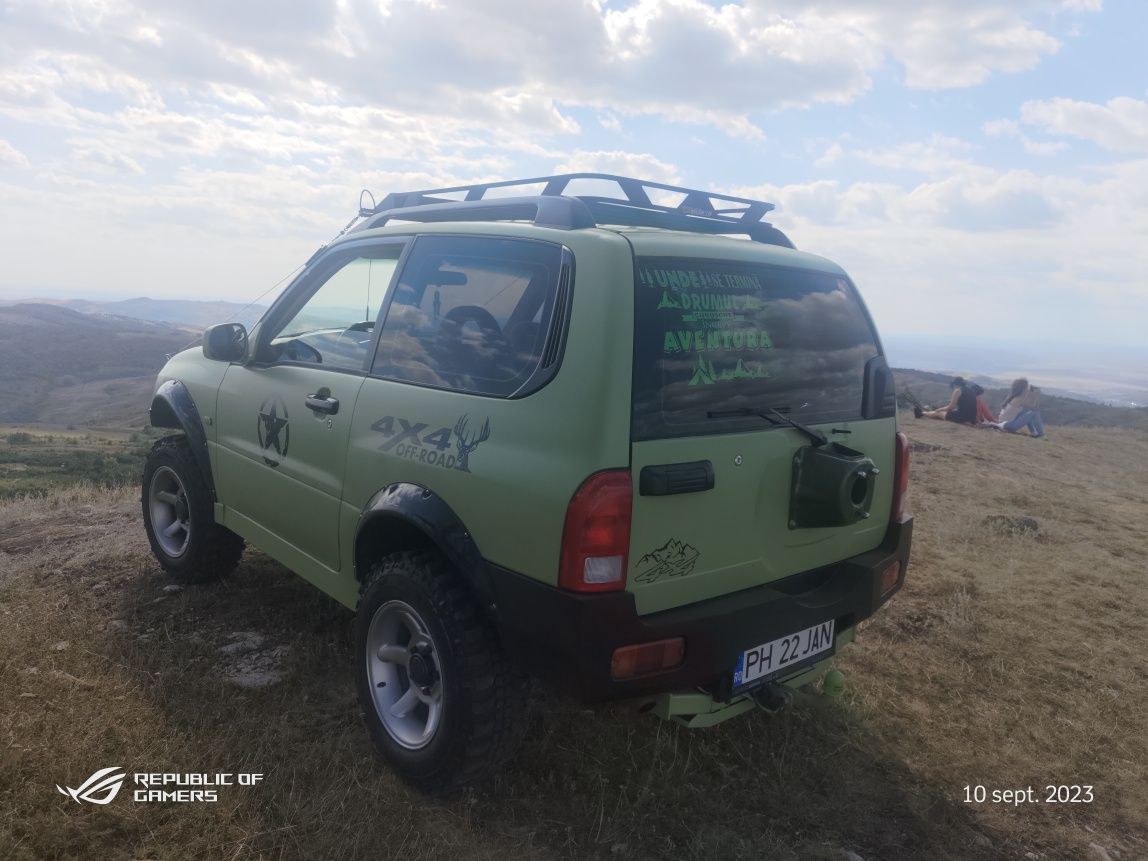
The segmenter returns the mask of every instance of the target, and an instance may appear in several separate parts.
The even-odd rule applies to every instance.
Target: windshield
[[[880,353],[873,330],[854,288],[845,277],[831,273],[736,262],[641,256],[637,261],[638,279],[635,286],[635,349],[632,429],[634,440],[751,429],[763,423],[753,412],[773,408],[803,423],[860,419],[865,362]],[[747,415],[730,415],[741,408]]]

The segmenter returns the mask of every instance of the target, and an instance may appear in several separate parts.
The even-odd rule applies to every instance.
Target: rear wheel
[[[144,524],[153,553],[164,569],[178,582],[188,584],[211,581],[227,574],[238,564],[244,545],[243,539],[215,522],[212,495],[184,437],[174,436],[159,440],[152,449],[145,464],[141,496]]]
[[[491,627],[478,613],[468,592],[451,565],[438,552],[423,550],[390,555],[372,568],[364,587],[356,625],[356,683],[368,730],[380,754],[406,781],[427,792],[444,793],[485,779],[510,758],[521,740],[526,725],[527,681],[511,668]]]

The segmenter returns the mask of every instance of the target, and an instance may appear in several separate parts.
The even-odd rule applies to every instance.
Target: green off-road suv
[[[313,256],[250,333],[235,323],[210,327],[201,348],[175,355],[162,370],[150,412],[153,425],[180,431],[155,445],[143,477],[142,509],[151,545],[162,566],[182,583],[226,575],[249,541],[357,613],[355,675],[368,729],[380,752],[406,780],[435,791],[478,780],[510,755],[521,736],[530,676],[548,679],[586,701],[626,700],[690,726],[708,726],[758,706],[775,711],[795,687],[815,680],[868,616],[902,586],[909,554],[912,521],[903,512],[909,452],[896,424],[893,380],[868,313],[846,273],[826,259],[796,251],[783,233],[762,220],[771,204],[621,177],[579,174],[390,195]]]

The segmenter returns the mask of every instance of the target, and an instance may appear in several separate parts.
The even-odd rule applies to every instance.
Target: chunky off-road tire
[[[244,540],[215,521],[212,495],[184,436],[168,436],[156,442],[145,463],[141,496],[144,524],[153,553],[170,576],[181,584],[203,583],[225,576],[235,568],[243,552]]]
[[[511,668],[491,625],[483,618],[458,574],[442,555],[431,549],[392,554],[372,567],[364,583],[356,623],[355,675],[360,703],[369,732],[380,754],[403,779],[427,793],[444,794],[485,780],[513,755],[525,732],[529,683]]]

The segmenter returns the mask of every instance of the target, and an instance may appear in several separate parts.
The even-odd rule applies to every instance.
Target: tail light
[[[909,477],[909,442],[904,432],[897,432],[896,438],[894,488],[892,506],[892,522],[899,522],[905,519],[905,499]]]
[[[882,573],[880,583],[880,596],[883,598],[891,593],[897,586],[900,581],[902,566],[901,562],[898,560],[887,566]]]
[[[559,587],[581,592],[617,591],[625,588],[632,510],[632,480],[629,470],[610,470],[596,473],[587,478],[575,493],[568,506],[565,521],[560,560]]]
[[[649,643],[627,646],[616,649],[612,655],[611,674],[613,679],[621,680],[644,676],[673,669],[683,664],[686,650],[683,636]]]

